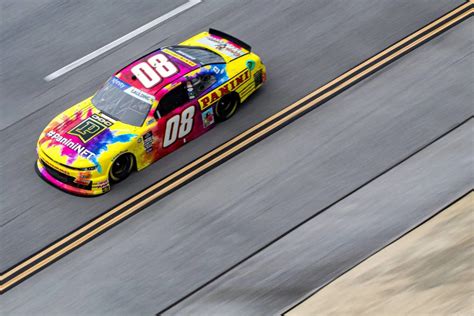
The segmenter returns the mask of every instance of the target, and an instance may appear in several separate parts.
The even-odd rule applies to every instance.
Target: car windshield
[[[146,118],[147,115],[154,100],[154,97],[138,89],[133,87],[117,78],[118,77],[113,77],[96,93],[92,99],[94,106],[106,114],[124,123],[136,126],[141,126]]]
[[[217,54],[207,49],[202,48],[198,47],[184,46],[171,46],[166,48],[188,58],[202,65],[217,63],[223,63],[225,62],[223,58]]]

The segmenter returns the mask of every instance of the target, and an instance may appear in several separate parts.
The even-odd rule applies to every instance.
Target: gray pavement
[[[158,312],[229,268],[284,233],[398,163],[473,115],[472,66],[472,21],[467,21],[411,53],[376,75],[352,88],[253,147],[172,194],[66,257],[5,294],[2,307],[6,313],[129,314],[149,314]],[[468,147],[463,138],[453,137],[443,148],[453,149],[452,153],[443,154],[441,162],[424,165],[415,157],[411,166],[394,168],[389,179],[402,179],[406,172],[426,181],[439,191],[435,200],[428,203],[428,195],[412,195],[398,202],[413,206],[420,203],[427,207],[417,208],[410,214],[395,209],[384,224],[385,230],[364,226],[372,223],[370,218],[357,222],[367,224],[358,227],[352,226],[354,233],[366,230],[376,234],[377,238],[364,239],[364,248],[357,248],[360,252],[343,252],[337,261],[328,262],[332,267],[347,266],[364,254],[383,245],[378,239],[386,241],[427,216],[426,212],[442,206],[472,186],[472,176],[465,167],[472,163],[472,155],[464,159]],[[308,285],[301,288],[287,288],[268,299],[271,309],[276,310],[309,292]],[[325,253],[337,252],[338,244],[351,244],[344,231],[331,231],[328,241],[336,239],[336,243],[325,243]],[[340,224],[351,219],[328,211],[324,217]],[[401,193],[403,184],[415,185],[407,179],[393,186],[394,192]],[[438,152],[434,149],[426,149],[429,158],[436,159]],[[381,192],[369,187],[364,196],[374,196]],[[324,276],[312,283],[313,288],[327,281]],[[464,166],[463,178],[459,178],[459,166]],[[433,176],[426,178],[423,174],[432,172]],[[246,295],[237,290],[234,296]],[[452,172],[445,172],[450,164]],[[223,298],[231,297],[224,291]],[[265,288],[259,288],[265,297]],[[399,176],[397,169],[405,172]],[[418,172],[416,166],[424,166]]]
[[[439,211],[470,190],[474,184],[474,174],[465,171],[474,169],[474,158],[472,154],[474,119],[470,121],[412,157],[408,160],[335,205],[215,281],[165,314],[180,315],[274,315],[281,314],[320,287],[329,282],[415,226]]]
[[[48,97],[46,100],[42,97],[48,90],[64,81],[63,77],[51,83],[42,80],[45,76],[103,46],[173,9],[187,0],[160,0],[159,4],[155,1],[120,1],[106,0],[96,1],[92,0],[78,1],[36,0],[2,0],[1,7],[0,36],[0,75],[2,79],[0,87],[1,100],[0,130],[20,120],[25,116],[37,110],[46,103],[53,101],[51,97],[57,98],[71,90],[67,90]],[[86,75],[84,79],[91,80]],[[94,64],[88,66],[94,68]]]
[[[285,106],[458,5],[463,1],[398,0],[368,1],[252,1],[208,0],[201,4],[94,61],[50,83],[43,81],[43,77],[68,63],[132,30],[144,20],[150,20],[168,10],[173,2],[144,2],[137,8],[127,1],[112,5],[111,15],[121,18],[107,23],[101,16],[108,17],[109,1],[76,3],[43,0],[38,2],[28,1],[25,11],[17,9],[23,1],[2,2],[2,16],[8,16],[7,22],[2,22],[1,53],[2,117],[2,126],[10,126],[0,132],[0,204],[2,209],[0,213],[0,271],[5,269],[155,181]],[[39,179],[32,169],[35,159],[35,143],[41,130],[54,115],[91,94],[113,71],[150,49],[178,42],[210,26],[215,27],[236,35],[250,43],[267,64],[269,77],[268,84],[244,106],[235,118],[219,126],[204,136],[115,187],[107,195],[92,199],[77,198],[56,190]],[[454,110],[434,109],[426,119],[420,118],[428,127],[413,139],[403,137],[414,130],[402,128],[399,139],[409,142],[400,146],[404,149],[412,149],[434,135],[428,133],[433,128],[441,132],[466,115],[466,104],[454,104]],[[318,136],[329,142],[335,130],[352,123],[356,124],[364,111],[336,115],[335,120],[317,124],[340,126]],[[399,113],[401,122],[414,120],[410,113]],[[338,145],[344,148],[354,141],[354,137],[342,140]],[[369,146],[364,155],[387,155],[382,151],[374,154]],[[383,163],[375,162],[369,169],[375,173]],[[463,100],[469,92],[463,91],[457,98]],[[329,157],[319,149],[320,159]],[[17,121],[19,115],[30,114]],[[10,71],[19,76],[12,79]],[[360,174],[361,179],[372,173]],[[328,188],[339,185],[329,183]],[[395,161],[395,155],[389,159]]]

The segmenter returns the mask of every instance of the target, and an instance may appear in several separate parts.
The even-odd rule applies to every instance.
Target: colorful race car
[[[260,58],[252,52],[249,45],[225,33],[210,28],[209,32],[203,32],[175,46],[164,47],[142,57],[120,70],[101,87],[96,94],[61,113],[44,129],[37,143],[37,170],[44,179],[63,190],[80,195],[97,195],[110,191],[110,184],[123,180],[134,170],[141,170],[212,128],[216,123],[230,118],[236,111],[239,105],[261,86],[266,79],[266,69]]]

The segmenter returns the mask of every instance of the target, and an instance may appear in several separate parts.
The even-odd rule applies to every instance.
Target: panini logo
[[[247,82],[250,78],[250,74],[249,70],[246,70],[230,80],[207,94],[198,100],[201,110],[203,110],[207,108],[213,104],[225,95],[233,91],[237,90],[243,83]]]
[[[96,114],[94,114],[76,126],[67,133],[78,137],[85,143],[112,125],[113,123],[106,119]]]

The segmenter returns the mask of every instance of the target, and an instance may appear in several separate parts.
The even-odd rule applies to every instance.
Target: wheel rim
[[[130,173],[131,169],[131,159],[129,155],[123,155],[116,159],[113,163],[111,170],[111,178],[115,181],[121,180],[122,179],[126,177]]]
[[[218,106],[216,111],[218,115],[222,118],[228,118],[233,115],[237,107],[237,101],[233,98],[227,98],[229,99],[224,99],[220,101],[219,106]]]

